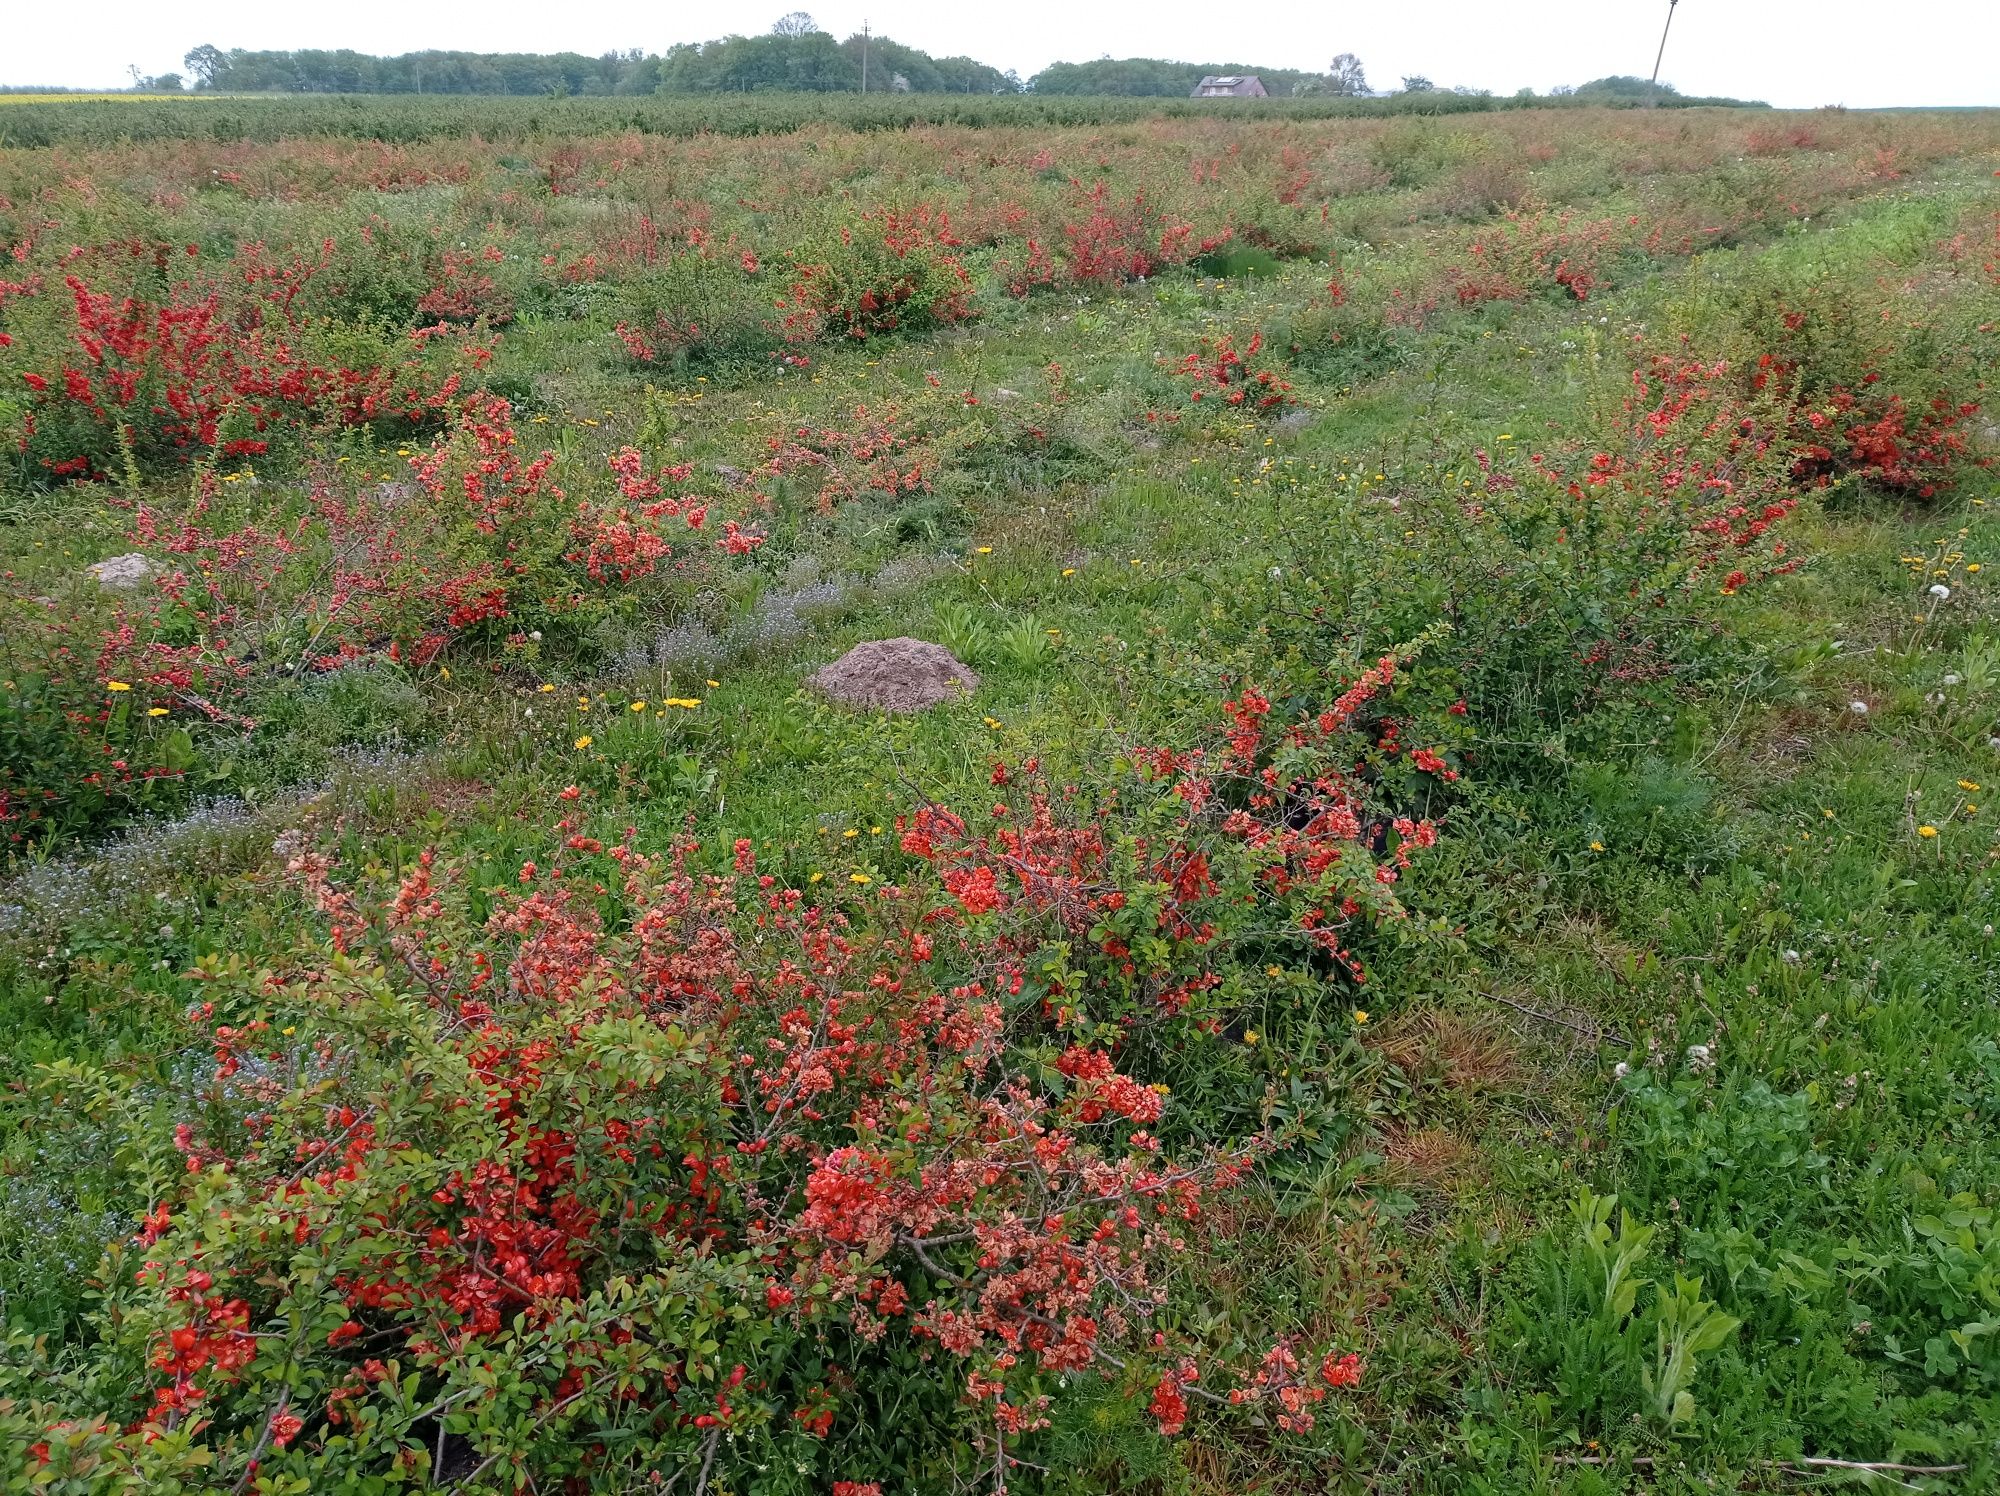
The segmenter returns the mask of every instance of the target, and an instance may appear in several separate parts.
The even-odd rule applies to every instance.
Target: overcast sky
[[[1358,53],[1375,88],[1392,88],[1403,74],[1420,73],[1442,86],[1540,90],[1609,74],[1650,72],[1667,0],[1319,0],[1240,5],[1188,0],[841,0],[807,6],[823,28],[844,37],[868,20],[876,31],[936,55],[968,55],[1027,77],[1051,61],[1134,56],[1322,69],[1337,51]],[[0,83],[123,87],[128,63],[149,74],[181,69],[182,54],[198,43],[254,49],[350,48],[379,55],[427,49],[601,52],[766,31],[784,5],[761,0],[714,0],[700,5],[639,0],[553,6],[528,0],[337,0],[330,4],[273,4],[268,0],[107,0],[73,5],[18,0],[0,40]],[[2000,104],[2000,0],[1680,0],[1661,75],[1685,92],[1761,98],[1784,107]]]

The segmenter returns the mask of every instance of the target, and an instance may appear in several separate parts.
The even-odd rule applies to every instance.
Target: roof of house
[[[1192,97],[1218,97],[1223,96],[1246,97],[1264,96],[1266,91],[1259,77],[1253,74],[1237,75],[1210,75],[1203,77],[1192,92]]]

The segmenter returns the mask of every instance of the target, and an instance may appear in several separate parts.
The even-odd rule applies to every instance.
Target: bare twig
[[[1586,1027],[1517,1002],[1497,993],[1488,993],[1492,999],[1536,1020],[1565,1029],[1600,1045],[1609,1043],[1617,1047],[1630,1048],[1631,1041],[1614,1030],[1595,1025]]]
[[[1885,1474],[1941,1475],[1964,1473],[1970,1468],[1968,1464],[1921,1465],[1887,1461],[1856,1461],[1827,1457],[1799,1457],[1792,1459],[1766,1459],[1751,1462],[1759,1468],[1805,1473],[1817,1469],[1832,1469]],[[1661,1462],[1655,1457],[1642,1455],[1629,1457],[1577,1455],[1557,1455],[1553,1462],[1563,1465],[1613,1466],[1628,1465],[1637,1468],[1652,1468]]]
[[[699,1473],[694,1496],[705,1496],[722,1432],[719,1426],[712,1430],[706,1443],[703,1462]]]

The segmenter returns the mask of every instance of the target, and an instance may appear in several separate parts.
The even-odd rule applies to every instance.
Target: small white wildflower
[[[1269,569],[1268,574],[1269,579],[1274,581],[1282,579],[1282,568],[1274,566]]]
[[[537,642],[541,641],[543,637],[541,630],[531,630],[529,636],[530,640]]]
[[[1863,716],[1867,715],[1869,710],[1868,704],[1864,701],[1857,699],[1849,701],[1848,709],[1853,714]]]
[[[1929,594],[1940,601],[1947,600],[1951,595],[1949,587],[1941,583],[1934,583],[1928,589]]]
[[[1622,1079],[1630,1075],[1630,1067],[1628,1063],[1622,1061],[1615,1064],[1613,1073],[1614,1079]]]
[[[1787,963],[1796,964],[1801,960],[1800,954],[1797,950],[1788,948],[1783,953],[1783,958]]]
[[[1688,1068],[1693,1073],[1703,1073],[1713,1068],[1715,1064],[1714,1054],[1709,1045],[1698,1044],[1690,1047],[1687,1053]]]

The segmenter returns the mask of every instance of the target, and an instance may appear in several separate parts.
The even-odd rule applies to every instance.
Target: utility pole
[[[861,92],[865,95],[868,89],[870,32],[868,20],[864,18],[863,37],[863,64]]]
[[[1669,13],[1662,34],[1650,83],[1647,108],[1657,107],[1658,93],[1658,78],[1667,38],[1678,0],[1669,0]]]

